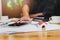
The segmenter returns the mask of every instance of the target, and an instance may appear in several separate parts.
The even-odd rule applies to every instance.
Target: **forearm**
[[[34,13],[36,14],[31,14],[30,17],[35,18],[33,17],[39,16],[43,16],[43,13]]]
[[[25,4],[22,9],[22,15],[25,16],[29,16],[29,6],[26,4]]]

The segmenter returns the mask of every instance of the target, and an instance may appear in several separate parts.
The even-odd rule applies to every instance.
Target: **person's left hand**
[[[20,22],[24,21],[28,21],[30,24],[32,20],[31,18],[27,16],[24,16],[18,19]]]
[[[18,18],[15,20],[10,21],[12,22],[19,23],[19,22],[26,21],[29,23],[33,22],[32,21],[32,19],[31,18],[27,16],[22,16],[24,17]]]

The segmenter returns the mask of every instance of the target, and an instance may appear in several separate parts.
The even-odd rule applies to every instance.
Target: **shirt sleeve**
[[[45,7],[44,8],[43,13],[44,15],[49,14],[53,14],[55,9],[56,1],[57,0],[48,0],[46,3]]]

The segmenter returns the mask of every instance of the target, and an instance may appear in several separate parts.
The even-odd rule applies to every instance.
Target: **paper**
[[[39,26],[35,24],[38,22],[32,22],[32,24],[28,24],[23,26],[17,27],[10,27],[6,25],[4,25],[0,26],[0,33],[4,33],[3,34],[7,33],[7,34],[19,32],[29,32],[38,31],[42,31],[42,28]],[[53,30],[60,29],[60,25],[51,24],[47,24],[45,28],[46,32],[48,30]]]
[[[48,30],[55,30],[60,29],[60,25],[54,24],[50,24],[46,25],[45,29]]]
[[[24,26],[18,27],[0,27],[0,33],[9,33],[20,32],[30,32],[35,31],[39,31],[38,27],[37,27],[34,25],[29,24]]]

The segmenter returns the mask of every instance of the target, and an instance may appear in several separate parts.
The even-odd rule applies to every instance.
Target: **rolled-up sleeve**
[[[46,4],[43,11],[42,11],[44,15],[49,14],[53,14],[55,9],[56,1],[57,0],[47,0]]]

